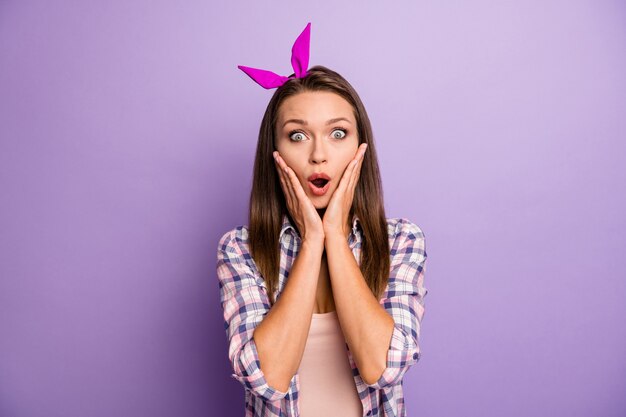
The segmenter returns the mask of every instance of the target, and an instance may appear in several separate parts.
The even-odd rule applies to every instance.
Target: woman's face
[[[332,92],[308,91],[290,97],[284,100],[279,107],[276,128],[276,148],[288,166],[293,170],[305,192],[317,209],[325,208],[337,187],[348,164],[355,157],[359,143],[357,128],[352,106],[342,97]],[[310,176],[317,173],[325,173],[330,180],[325,193],[309,181]]]

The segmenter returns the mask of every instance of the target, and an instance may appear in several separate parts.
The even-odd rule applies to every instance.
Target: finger
[[[292,189],[294,193],[296,198],[300,201],[306,201],[303,199],[308,198],[306,194],[303,189],[303,188],[294,172],[291,168],[287,167],[287,175],[289,178],[291,183]]]
[[[286,185],[282,167],[280,165],[278,161],[277,157],[275,157],[274,160],[277,173],[278,174],[281,185],[281,187],[286,198],[287,198],[288,191]]]
[[[298,200],[292,182],[291,178],[289,174],[290,169],[280,155],[278,155],[278,161],[281,168],[282,173],[285,183],[285,185],[288,191],[291,201],[292,207],[294,207]]]
[[[358,161],[359,153],[360,149],[358,149],[354,159],[350,161],[345,171],[339,186],[344,190],[349,189],[352,179],[354,175],[355,169],[358,164],[359,160]]]
[[[289,207],[293,207],[293,201],[292,194],[290,190],[284,169],[279,162],[278,158],[275,159],[276,166],[278,173],[285,198]]]
[[[299,202],[302,204],[307,204],[307,199],[311,205],[312,204],[297,176],[291,168],[287,166],[283,159],[279,156],[278,156],[281,161],[281,165],[283,165],[286,169],[285,175],[290,185],[290,190],[293,194],[294,202]]]
[[[306,193],[303,187],[294,171],[287,165],[280,155],[278,155],[278,158],[282,167],[284,167],[284,176],[286,181],[289,185],[289,190],[290,190],[294,205],[298,203],[302,209],[305,204],[313,207],[313,204]]]
[[[353,172],[349,186],[350,191],[351,189],[353,192],[360,177],[361,170],[364,159],[367,147],[366,143],[359,147],[359,152],[358,161]]]

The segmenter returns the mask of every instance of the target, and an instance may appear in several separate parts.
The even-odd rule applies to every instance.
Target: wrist
[[[330,231],[325,233],[325,242],[346,241],[348,240],[348,236],[341,231]]]
[[[323,251],[325,239],[324,236],[320,236],[314,235],[316,236],[307,236],[302,239],[302,246],[304,247],[308,247],[312,249]]]

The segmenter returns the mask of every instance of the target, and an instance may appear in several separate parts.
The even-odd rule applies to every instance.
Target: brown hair
[[[356,187],[349,219],[356,213],[361,224],[363,235],[360,269],[369,287],[376,298],[380,300],[388,281],[390,266],[390,253],[386,218],[384,208],[382,186],[371,125],[365,109],[356,91],[339,73],[320,65],[308,68],[306,78],[291,78],[276,90],[268,105],[261,123],[255,158],[249,209],[249,238],[251,254],[266,284],[271,305],[275,304],[274,293],[278,286],[280,255],[279,237],[283,216],[287,215],[294,225],[288,210],[272,154],[276,149],[275,144],[276,122],[280,105],[288,97],[307,91],[328,91],[338,94],[352,105],[357,125],[359,144],[364,143],[368,144],[362,165],[359,180]]]

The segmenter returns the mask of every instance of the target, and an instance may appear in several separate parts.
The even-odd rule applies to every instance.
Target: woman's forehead
[[[349,102],[336,93],[315,91],[299,93],[284,100],[281,104],[278,117],[281,127],[285,120],[294,119],[314,124],[321,123],[325,123],[329,120],[342,117],[354,122],[353,109]]]

